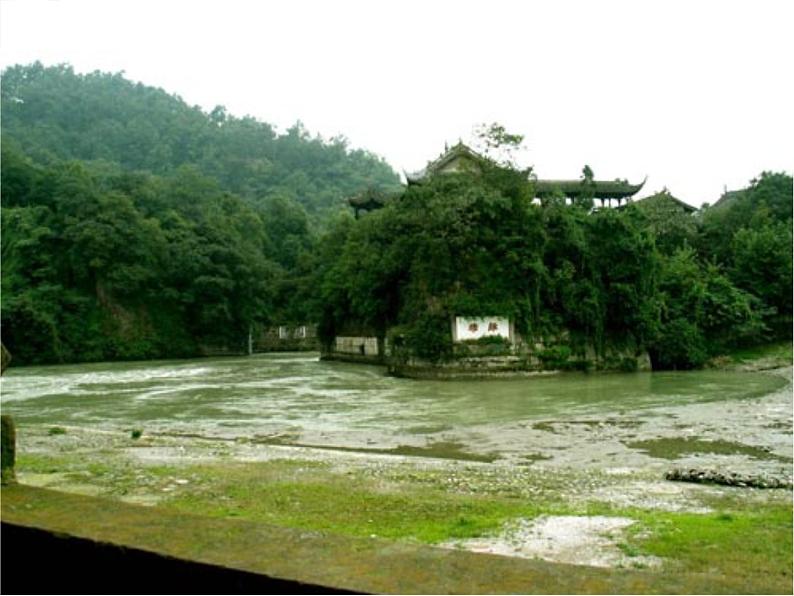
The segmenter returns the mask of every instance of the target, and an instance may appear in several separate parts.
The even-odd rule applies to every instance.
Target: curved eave
[[[667,202],[676,206],[689,213],[696,212],[698,208],[685,202],[679,198],[675,197],[667,192],[661,192],[638,200],[634,203],[641,207],[661,202]]]
[[[647,176],[641,183],[633,185],[623,181],[593,181],[595,188],[593,198],[598,199],[621,199],[631,197],[641,190],[647,180]],[[535,180],[535,195],[540,198],[551,196],[559,190],[566,198],[576,198],[583,192],[582,180]]]

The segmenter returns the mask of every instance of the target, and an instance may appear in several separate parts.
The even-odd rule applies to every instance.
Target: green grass
[[[202,490],[176,495],[162,505],[179,511],[216,517],[235,517],[292,527],[326,531],[353,536],[372,536],[436,543],[451,539],[464,539],[496,533],[510,520],[541,515],[603,515],[624,516],[637,520],[617,545],[629,556],[650,555],[663,558],[662,573],[683,571],[716,575],[730,580],[739,592],[777,592],[790,590],[792,574],[792,515],[790,502],[753,503],[740,497],[710,501],[716,513],[702,514],[621,508],[598,502],[569,505],[562,496],[533,499],[495,495],[467,495],[411,482],[397,483],[340,474],[319,463],[308,467],[306,462],[282,461],[263,464],[237,464],[220,469],[216,466],[190,469],[204,479],[213,478]]]
[[[16,458],[16,468],[17,472],[23,472],[43,474],[70,472],[85,465],[75,458],[70,456],[42,455],[35,453],[22,453],[18,452]]]
[[[628,554],[644,554],[665,558],[667,568],[687,572],[713,574],[736,579],[753,593],[790,593],[792,585],[792,511],[790,503],[751,507],[744,505],[737,509],[724,510],[708,514],[649,512],[635,512],[633,516],[641,522],[630,528],[629,536],[621,547]]]
[[[791,341],[785,341],[737,349],[730,352],[727,356],[734,362],[739,364],[752,362],[757,360],[766,359],[781,361],[781,366],[792,363],[792,355],[793,353]]]
[[[539,514],[540,508],[527,500],[460,495],[434,489],[388,485],[368,479],[353,479],[314,466],[308,474],[304,464],[283,461],[264,464],[250,464],[226,466],[221,473],[215,466],[196,470],[202,478],[215,477],[215,482],[200,491],[182,494],[168,499],[163,506],[186,512],[218,517],[237,517],[285,526],[327,531],[354,536],[376,536],[433,543],[453,538],[470,538],[498,530],[505,521],[517,517],[533,517]]]
[[[21,455],[17,463],[19,472],[68,473],[70,480],[103,487],[106,495],[156,494],[163,499],[159,506],[175,511],[219,518],[235,518],[358,537],[374,536],[434,544],[451,539],[465,539],[496,533],[510,520],[547,515],[607,515],[628,517],[637,521],[618,540],[618,546],[629,558],[651,555],[664,560],[660,573],[688,572],[713,575],[729,582],[736,592],[767,593],[790,592],[792,583],[792,502],[777,491],[778,498],[763,502],[747,498],[747,493],[729,492],[720,497],[703,497],[702,503],[715,511],[707,514],[624,508],[601,502],[583,502],[573,505],[566,497],[568,484],[576,480],[563,472],[547,475],[521,471],[520,486],[547,484],[534,498],[513,489],[497,489],[490,467],[460,468],[454,470],[397,470],[370,476],[359,471],[342,472],[323,462],[298,460],[180,466],[144,466],[119,459],[95,460],[73,456]],[[188,484],[174,483],[176,478],[190,479]],[[467,487],[476,487],[475,494],[466,494]],[[168,486],[177,487],[171,492],[162,492]]]

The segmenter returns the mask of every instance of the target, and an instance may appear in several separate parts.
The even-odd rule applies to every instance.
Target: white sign
[[[456,317],[453,332],[453,341],[460,341],[475,340],[484,337],[495,336],[510,340],[510,326],[509,319],[502,317],[486,317],[476,318]]]

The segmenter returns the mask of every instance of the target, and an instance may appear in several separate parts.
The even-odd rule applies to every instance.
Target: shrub
[[[543,367],[547,369],[564,369],[568,364],[568,360],[571,354],[571,350],[570,347],[563,345],[558,346],[554,346],[540,350],[537,354],[538,359],[542,362]]]

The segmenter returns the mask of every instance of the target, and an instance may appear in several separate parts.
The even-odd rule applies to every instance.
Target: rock
[[[4,485],[15,482],[15,471],[14,473],[16,444],[15,428],[12,417],[9,415],[5,414],[0,417],[0,467],[1,483]]]
[[[709,483],[746,488],[792,488],[792,481],[790,477],[786,478],[762,477],[754,475],[743,475],[736,472],[722,473],[713,470],[681,469],[673,469],[665,473],[665,480],[698,483]]]
[[[0,341],[0,375],[2,375],[10,363],[11,359],[11,354]]]

